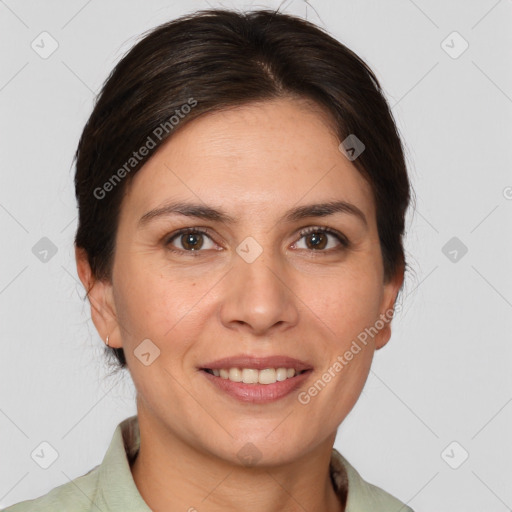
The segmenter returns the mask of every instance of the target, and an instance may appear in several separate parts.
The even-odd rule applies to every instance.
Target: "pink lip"
[[[235,382],[216,376],[205,371],[201,372],[212,384],[232,397],[244,402],[261,403],[267,403],[276,401],[288,395],[298,388],[312,374],[311,369],[288,379],[271,384],[245,384],[242,382]],[[277,367],[286,367],[281,365]],[[246,368],[248,366],[241,365]],[[235,366],[227,366],[231,368]],[[276,367],[271,365],[269,367]]]
[[[312,366],[305,362],[291,357],[278,355],[266,357],[257,357],[246,355],[238,355],[240,356],[229,357],[206,363],[198,368],[203,369],[215,369],[246,368],[262,370],[268,368],[294,368],[299,372],[303,370],[308,370],[312,369]]]

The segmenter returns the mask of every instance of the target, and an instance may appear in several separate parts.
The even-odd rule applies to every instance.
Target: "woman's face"
[[[176,438],[201,451],[235,463],[253,458],[271,464],[290,462],[325,441],[333,442],[337,427],[348,414],[362,391],[375,349],[385,345],[390,335],[388,320],[403,274],[385,284],[373,201],[369,185],[345,155],[318,109],[288,99],[250,105],[201,117],[180,129],[136,174],[123,201],[117,235],[112,284],[99,285],[96,298],[111,308],[111,316],[94,312],[95,321],[103,337],[110,333],[110,346],[123,347],[138,394],[138,412]],[[278,371],[244,372],[243,379],[282,379],[288,374],[278,368],[299,366],[294,360],[252,361],[278,355],[302,361],[305,374],[271,384],[239,383],[204,370],[209,369],[272,367]],[[160,210],[175,203],[201,209],[195,216]],[[329,213],[326,208],[307,211],[307,206],[344,201],[352,206]],[[244,357],[248,360],[215,363],[219,359]],[[233,369],[230,376],[236,381],[241,375]],[[198,233],[179,232],[194,228]]]

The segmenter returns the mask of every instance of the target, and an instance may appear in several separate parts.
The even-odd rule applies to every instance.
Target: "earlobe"
[[[404,277],[404,268],[402,265],[396,272],[394,277],[384,284],[384,291],[381,312],[379,318],[379,325],[382,326],[375,338],[375,346],[376,350],[383,348],[387,343],[391,336],[391,323],[393,316],[396,300],[403,283]]]
[[[77,269],[77,273],[87,292],[92,286],[92,274],[87,255],[85,249],[75,246],[75,257]]]
[[[82,248],[75,247],[75,255],[78,275],[85,289],[91,308],[91,317],[100,336],[104,341],[109,335],[109,347],[116,348],[121,348],[118,327],[117,318],[113,296],[112,284],[108,281],[96,279],[92,272],[86,251]]]

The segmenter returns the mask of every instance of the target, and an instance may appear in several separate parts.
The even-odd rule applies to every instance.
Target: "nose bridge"
[[[224,297],[221,313],[222,322],[227,326],[242,325],[260,334],[278,326],[285,327],[295,323],[298,317],[295,299],[290,287],[287,283],[286,269],[279,257],[278,252],[269,247],[263,247],[254,240],[246,239],[237,249],[227,286],[227,291]]]

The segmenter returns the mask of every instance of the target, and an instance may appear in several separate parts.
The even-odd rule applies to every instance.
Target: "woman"
[[[10,507],[8,511],[236,511],[386,511],[412,510],[386,492],[367,482],[333,446],[338,428],[357,401],[368,375],[375,350],[382,348],[390,338],[392,316],[406,268],[402,240],[410,190],[402,146],[390,111],[374,74],[355,54],[320,29],[298,18],[265,10],[244,13],[213,9],[183,17],[150,31],[120,62],[106,81],[77,148],[75,181],[80,219],[75,241],[78,273],[90,300],[92,320],[120,368],[128,368],[137,390],[137,415],[120,422],[101,466],[42,497]]]

